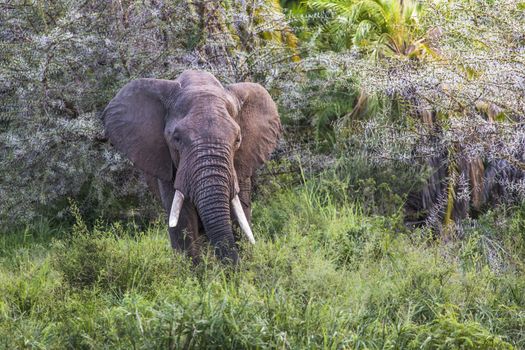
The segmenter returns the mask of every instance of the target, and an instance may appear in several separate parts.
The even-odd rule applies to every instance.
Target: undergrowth
[[[520,261],[523,253],[522,213],[518,209],[504,226],[521,237],[507,237],[522,245],[492,242],[516,259],[495,270],[486,241],[495,239],[489,232],[503,229],[495,224],[491,213],[465,233],[465,238],[451,243],[436,242],[426,231],[406,231],[400,217],[366,216],[362,207],[343,195],[338,185],[321,179],[283,190],[254,202],[254,231],[259,242],[254,246],[241,243],[242,264],[235,272],[210,258],[193,267],[188,259],[171,251],[164,224],[153,224],[145,230],[133,225],[97,224],[88,229],[79,215],[75,227],[58,235],[47,227],[2,235],[0,242],[0,348],[75,349],[223,348],[358,349],[525,349],[525,279]]]

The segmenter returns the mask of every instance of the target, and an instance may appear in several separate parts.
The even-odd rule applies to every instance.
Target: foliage
[[[374,58],[381,56],[404,58],[417,58],[422,59],[426,55],[434,53],[423,34],[419,23],[422,12],[423,3],[413,0],[335,0],[309,0],[304,3],[313,10],[327,13],[332,17],[325,22],[323,31],[327,33],[327,39],[329,47],[338,51],[354,47],[362,50]]]
[[[525,284],[522,267],[495,272],[467,246],[435,244],[427,240],[424,232],[410,234],[399,223],[399,218],[367,217],[359,207],[340,195],[340,186],[334,186],[333,177],[325,177],[283,190],[254,204],[254,227],[258,237],[257,246],[242,245],[242,266],[234,273],[209,260],[194,268],[185,257],[171,253],[163,225],[155,224],[144,231],[135,226],[103,225],[88,230],[80,217],[74,229],[59,239],[28,240],[21,245],[16,232],[2,237],[4,250],[0,263],[0,336],[2,347],[13,348],[28,346],[44,348],[141,348],[307,348],[430,349],[462,347],[466,349],[519,349],[525,345],[523,312],[525,304],[521,291]],[[520,214],[513,219],[523,224]],[[496,227],[483,225],[488,231]],[[28,236],[40,235],[29,231]]]
[[[393,171],[400,183],[385,183],[396,193],[405,198],[410,221],[428,224],[441,232],[449,230],[445,225],[455,225],[468,216],[475,216],[492,205],[503,203],[518,203],[523,200],[523,119],[525,108],[523,89],[523,41],[519,33],[523,32],[523,13],[515,2],[431,1],[424,4],[424,10],[419,18],[417,32],[426,36],[439,57],[425,60],[403,60],[380,57],[371,62],[364,53],[351,50],[336,52],[318,52],[324,42],[314,33],[324,28],[325,22],[333,20],[329,11],[317,17],[291,11],[290,16],[298,15],[298,31],[308,24],[312,40],[320,40],[315,47],[311,41],[302,41],[305,49],[316,48],[313,54],[303,59],[300,66],[309,73],[307,84],[301,84],[304,100],[290,104],[290,109],[298,105],[305,107],[297,119],[305,118],[316,132],[310,134],[323,151],[331,151],[348,172],[367,173],[352,164],[367,165],[372,176],[356,179],[364,183],[372,181],[379,185],[385,182],[373,174]],[[326,6],[337,7],[341,2],[348,5],[362,3],[329,1]],[[421,176],[426,176],[425,184],[421,185]],[[363,160],[356,164],[356,155]],[[398,27],[401,36],[405,29]]]

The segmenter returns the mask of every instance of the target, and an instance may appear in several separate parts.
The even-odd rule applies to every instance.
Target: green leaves
[[[354,47],[360,49],[374,58],[385,56],[397,58],[407,58],[422,59],[433,51],[425,42],[424,34],[419,26],[419,18],[422,13],[422,3],[414,0],[337,0],[333,1],[325,0],[309,0],[304,3],[313,11],[325,12],[329,19],[325,26],[326,39],[333,44],[329,47],[337,51]]]

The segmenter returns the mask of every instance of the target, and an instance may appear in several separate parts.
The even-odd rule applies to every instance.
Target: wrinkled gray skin
[[[198,261],[202,244],[208,239],[220,259],[238,263],[238,255],[234,240],[230,204],[233,197],[238,194],[248,221],[251,217],[250,198],[251,180],[255,170],[262,165],[276,145],[281,128],[276,106],[269,94],[262,86],[252,83],[237,83],[225,87],[210,73],[198,71],[185,71],[175,80],[140,79],[132,81],[123,87],[107,106],[103,114],[106,134],[114,146],[129,157],[135,166],[145,173],[149,187],[161,199],[164,209],[169,213],[175,190],[181,191],[185,199],[177,226],[169,230],[172,247],[185,252]]]

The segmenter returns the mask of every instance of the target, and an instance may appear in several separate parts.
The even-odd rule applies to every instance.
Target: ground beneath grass
[[[497,228],[487,225],[466,234],[465,238],[444,244],[423,231],[407,232],[397,218],[363,216],[358,206],[345,201],[334,203],[329,195],[309,183],[297,188],[282,191],[266,202],[256,202],[254,209],[254,231],[258,239],[256,247],[242,245],[242,264],[237,271],[225,268],[211,258],[196,267],[170,250],[165,225],[157,224],[143,230],[129,224],[101,224],[89,229],[78,219],[74,228],[58,231],[43,227],[0,236],[0,348],[75,349],[229,348],[356,349],[525,349],[525,279],[521,256],[509,253],[504,242],[495,240],[486,232],[497,234]],[[520,236],[512,244],[523,244]]]

